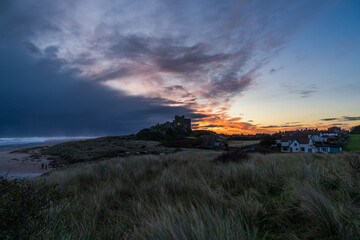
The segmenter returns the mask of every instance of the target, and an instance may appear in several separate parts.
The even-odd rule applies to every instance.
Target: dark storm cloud
[[[207,125],[201,127],[208,128],[221,128],[225,126],[223,125],[218,125],[211,124]]]
[[[279,71],[284,69],[284,67],[281,67],[277,68],[273,68],[269,70],[269,73],[275,73]]]
[[[311,96],[311,95],[317,91],[317,86],[314,84],[313,84],[306,86],[298,87],[300,86],[294,86],[293,84],[285,83],[280,84],[285,88],[291,93],[292,93],[296,94],[302,98],[306,98]]]
[[[216,62],[223,62],[227,60],[233,56],[221,53],[211,54],[206,52],[206,48],[205,44],[199,43],[195,45],[190,47],[175,47],[169,46],[169,48],[161,48],[158,55],[155,59],[159,66],[161,71],[167,72],[184,73],[189,73],[200,70],[203,70],[204,65],[209,65]]]
[[[34,44],[30,42],[25,42],[24,44],[25,46],[31,53],[36,54],[40,54],[41,52],[41,50]]]
[[[346,121],[360,121],[360,117],[353,117],[347,116],[343,116],[343,119]]]
[[[183,114],[194,117],[200,118],[204,115],[195,114],[183,107],[167,107],[162,99],[148,99],[140,97],[131,97],[110,89],[95,82],[89,82],[88,80],[75,77],[71,72],[60,71],[62,62],[61,60],[53,58],[57,51],[56,47],[48,48],[41,59],[36,61],[24,50],[8,43],[6,49],[0,48],[0,55],[8,57],[0,59],[0,136],[67,135],[93,135],[134,133],[144,127],[169,119],[176,114]]]
[[[341,117],[327,118],[321,119],[321,121],[341,121],[339,122],[344,121],[360,121],[360,117],[342,116],[344,117],[339,118]]]
[[[200,43],[190,46],[185,46],[178,42],[170,38],[163,38],[161,39],[135,35],[129,36],[121,36],[119,41],[116,44],[112,46],[107,54],[111,57],[133,59],[135,59],[142,62],[151,61],[156,65],[158,71],[163,72],[169,72],[185,74],[203,70],[204,66],[217,62],[224,62],[234,57],[234,54],[214,53],[210,53],[210,49],[204,43]]]
[[[323,121],[334,121],[339,119],[337,118],[326,118],[322,119],[319,120]]]
[[[250,75],[238,76],[239,75],[233,72],[230,72],[218,80],[215,81],[210,85],[209,90],[205,96],[209,98],[214,97],[231,97],[236,94],[238,94],[248,88],[254,79],[254,77]]]
[[[286,124],[284,125],[274,125],[262,126],[260,127],[266,129],[277,128],[291,128],[296,127],[300,127],[304,126],[299,124],[293,125]]]
[[[135,131],[150,124],[168,120],[173,114],[185,114],[194,118],[201,118],[206,115],[193,113],[192,109],[200,106],[199,102],[211,102],[210,106],[203,106],[201,110],[223,104],[229,105],[229,99],[246,91],[258,77],[260,69],[285,46],[292,32],[305,22],[310,12],[317,8],[310,0],[311,9],[303,2],[286,3],[282,1],[259,3],[255,1],[218,1],[214,0],[186,1],[135,1],[95,0],[81,1],[67,0],[50,2],[45,0],[1,0],[0,5],[0,84],[0,134],[82,134],[112,134]],[[114,80],[120,87],[137,82],[123,91],[113,91],[103,85],[114,87],[115,83],[108,80]],[[316,90],[305,88],[296,91],[300,96],[307,97]],[[136,94],[158,97],[150,98],[128,96]],[[151,93],[137,92],[140,85]],[[170,107],[164,105],[176,105],[182,102],[184,107]],[[219,106],[226,110],[229,106]]]
[[[280,126],[274,125],[270,125],[266,126],[262,126],[260,127],[266,129],[269,128],[277,128]]]
[[[62,8],[58,8],[56,4],[52,5],[50,4],[46,4],[42,1],[32,1],[26,0],[22,1],[6,0],[2,0],[0,7],[0,23],[0,33],[2,33],[2,39],[6,39],[16,41],[25,41],[24,37],[32,36],[35,34],[47,32],[59,32],[61,31],[60,27],[55,24],[51,19],[57,16],[61,16],[64,10]]]
[[[312,93],[316,92],[316,88],[312,88],[314,89],[306,90],[299,91],[299,93],[301,97],[301,98],[305,98],[309,97]]]

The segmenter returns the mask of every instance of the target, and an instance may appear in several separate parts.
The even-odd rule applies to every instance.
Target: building
[[[171,122],[169,122],[169,121],[162,124],[160,124],[160,123],[150,128],[154,130],[157,129],[161,131],[165,132],[170,129],[177,130],[175,131],[182,132],[188,132],[188,133],[192,131],[191,126],[191,119],[187,119],[183,114],[182,116],[176,115],[174,120]]]
[[[338,153],[342,152],[342,146],[338,145],[324,144],[317,144],[316,147],[316,152],[321,153]]]
[[[191,131],[191,119],[186,119],[184,115],[180,116],[176,115],[174,120],[173,123],[176,128],[183,128],[187,130],[187,131]]]
[[[283,137],[281,140],[281,152],[314,152],[314,144],[311,138],[310,138],[306,136],[295,137],[293,136],[286,136],[288,137]]]
[[[313,136],[309,135],[307,136],[286,136],[282,137],[280,142],[281,146],[281,152],[295,152],[318,153],[338,153],[342,152],[342,146],[337,139],[333,136],[325,136],[326,141],[314,141]]]
[[[225,144],[218,136],[214,135],[204,135],[200,136],[201,141],[201,145],[205,147],[224,147],[225,145]]]

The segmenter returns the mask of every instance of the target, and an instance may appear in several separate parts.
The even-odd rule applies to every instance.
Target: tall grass
[[[257,154],[250,155],[248,159],[240,162],[221,163],[213,161],[220,153],[209,151],[185,151],[163,156],[135,156],[96,163],[74,165],[52,173],[40,180],[51,186],[55,186],[56,190],[68,196],[44,211],[46,221],[43,228],[30,236],[31,238],[58,239],[360,239],[360,177],[352,172],[346,159],[348,155],[278,154],[261,155]]]

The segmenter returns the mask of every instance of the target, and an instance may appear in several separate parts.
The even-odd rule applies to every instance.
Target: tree
[[[264,146],[269,147],[274,144],[276,144],[275,138],[269,135],[265,136],[260,142],[260,144]]]
[[[355,126],[352,128],[350,133],[353,134],[360,134],[360,125],[356,126]]]

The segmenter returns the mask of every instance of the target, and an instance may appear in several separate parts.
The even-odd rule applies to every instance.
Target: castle
[[[183,128],[187,130],[187,131],[191,131],[191,119],[186,119],[184,115],[180,116],[176,115],[175,118],[175,120],[173,120],[173,124],[174,124],[176,128]]]
[[[171,122],[167,122],[163,124],[158,124],[155,126],[154,126],[150,128],[165,129],[174,128],[178,130],[189,132],[191,132],[191,119],[187,119],[184,115],[180,116],[181,115],[176,115],[174,120]]]

